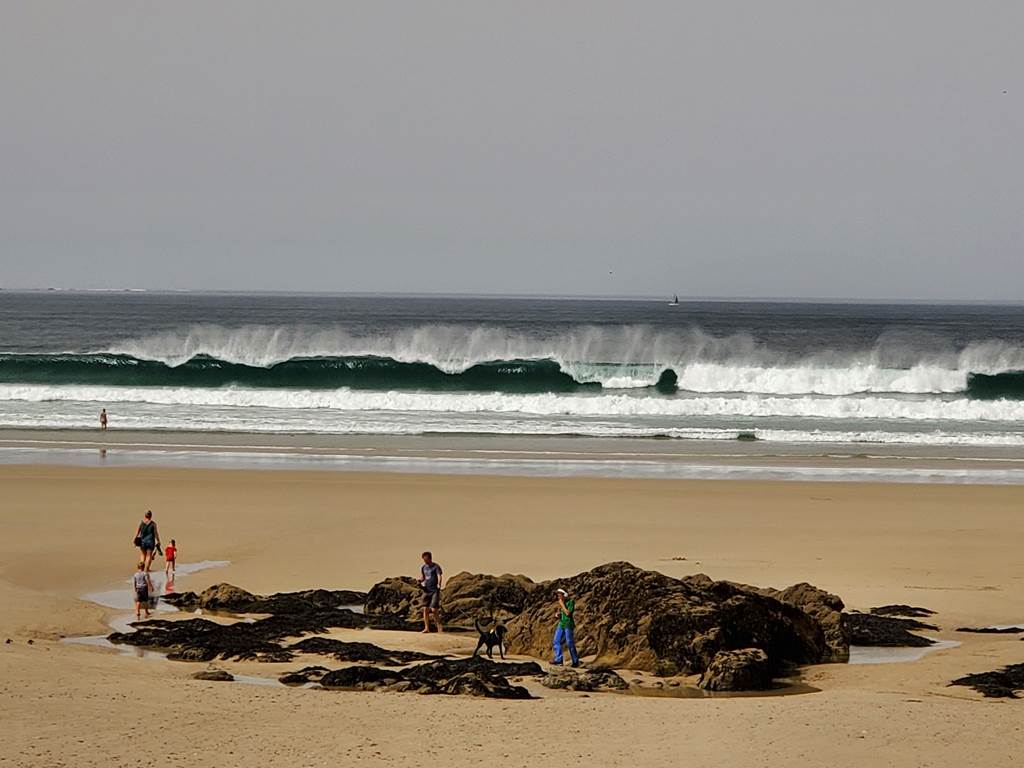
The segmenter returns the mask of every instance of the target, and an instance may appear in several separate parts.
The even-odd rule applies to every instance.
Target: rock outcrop
[[[505,622],[522,612],[536,584],[525,576],[508,574],[497,576],[461,572],[446,580],[442,594],[442,619],[445,623],[470,627],[476,619]],[[369,615],[388,614],[403,616],[412,622],[420,618],[421,590],[416,580],[410,577],[392,577],[375,585],[366,596],[365,611]]]
[[[477,620],[504,622],[508,652],[548,658],[557,609],[556,588],[566,587],[576,599],[577,645],[582,655],[594,655],[602,673],[551,674],[549,683],[579,690],[617,688],[621,679],[608,669],[619,668],[646,670],[662,676],[706,673],[707,686],[719,691],[731,686],[761,687],[793,665],[845,660],[852,632],[841,599],[805,583],[777,591],[713,580],[701,573],[679,579],[624,563],[609,563],[569,578],[537,584],[524,576],[459,573],[446,583],[441,607],[446,624],[470,626]],[[419,629],[420,586],[410,577],[381,581],[365,597],[364,614],[345,607],[363,596],[357,592],[317,590],[262,596],[222,583],[202,592],[169,596],[168,601],[185,609],[270,614],[264,619],[223,624],[195,617],[175,622],[159,619],[133,623],[134,632],[110,634],[111,642],[166,650],[170,659],[193,661],[230,659],[282,662],[310,652],[349,662],[368,662],[377,666],[329,671],[313,666],[287,676],[289,685],[319,680],[326,687],[414,690],[516,698],[522,695],[504,676],[542,674],[533,661],[528,672],[506,664],[499,669],[464,665],[492,662],[480,659],[454,661],[318,636],[333,628]],[[859,629],[867,622],[919,623],[856,613]],[[427,661],[404,669],[382,669]]]
[[[773,675],[767,654],[758,647],[738,650],[718,652],[702,674],[698,683],[700,688],[711,691],[767,690],[772,687]]]
[[[726,582],[715,582],[703,575],[677,579],[625,563],[610,563],[570,578],[535,585],[521,614],[509,622],[508,646],[511,652],[544,658],[549,654],[556,611],[556,588],[566,587],[576,599],[577,645],[582,655],[596,654],[596,663],[606,667],[641,669],[664,675],[702,673],[720,651],[758,648],[765,652],[773,675],[791,664],[819,663],[834,658],[837,649],[829,648],[821,623],[800,608],[754,590]]]
[[[850,637],[843,612],[845,605],[839,597],[807,583],[799,583],[783,590],[767,589],[755,590],[798,608],[808,614],[818,622],[824,634],[828,652],[822,661],[845,663],[849,658]]]
[[[409,620],[415,620],[422,590],[416,580],[410,577],[391,577],[374,585],[367,594],[364,604],[364,610],[367,615],[375,615],[388,614],[405,617]]]

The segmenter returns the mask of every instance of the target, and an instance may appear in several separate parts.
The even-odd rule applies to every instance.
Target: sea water
[[[940,446],[1024,446],[1024,306],[735,302],[685,302],[673,307],[663,300],[524,299],[177,293],[0,292],[0,428],[95,428],[100,408],[107,408],[112,428],[330,434],[404,434],[453,433],[731,439],[744,432],[777,443],[898,443]]]

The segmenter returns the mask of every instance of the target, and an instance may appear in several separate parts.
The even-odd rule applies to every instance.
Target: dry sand
[[[264,763],[287,766],[370,764],[649,765],[1004,765],[1018,762],[1024,745],[1024,701],[985,701],[967,689],[945,687],[953,677],[1024,661],[1024,645],[1014,636],[980,636],[951,633],[957,625],[1024,622],[1024,487],[459,477],[272,471],[261,472],[7,466],[0,471],[0,639],[0,702],[0,766],[233,765]],[[854,609],[901,601],[939,610],[940,636],[964,643],[909,664],[813,667],[804,676],[820,693],[770,698],[661,699],[619,695],[552,695],[537,701],[509,702],[403,694],[339,693],[193,681],[191,665],[146,659],[58,642],[60,635],[103,633],[109,613],[76,597],[125,583],[133,569],[133,529],[145,508],[153,509],[164,539],[177,538],[183,562],[230,560],[231,566],[191,575],[178,588],[197,589],[222,580],[259,592],[318,587],[365,589],[384,576],[416,572],[419,551],[429,547],[448,572],[522,572],[536,579],[572,574],[610,560],[626,560],[673,575],[696,573],[773,587],[806,580],[838,594]],[[471,638],[398,638],[401,644],[459,650]],[[228,665],[237,670],[270,675],[255,665]],[[391,632],[370,638],[389,645]]]

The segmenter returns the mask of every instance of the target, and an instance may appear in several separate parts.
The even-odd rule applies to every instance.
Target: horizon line
[[[126,293],[236,295],[268,295],[403,298],[459,298],[539,300],[628,301],[667,301],[673,296],[648,294],[601,294],[519,293],[412,291],[336,291],[257,289],[202,288],[86,287],[63,288],[54,286],[30,287],[0,286],[0,293],[62,293],[95,294]],[[678,297],[679,304],[712,302],[723,303],[817,303],[880,304],[937,304],[1016,305],[1024,304],[1024,299],[962,298],[855,297],[803,296],[764,296],[718,295],[704,296],[691,295]]]

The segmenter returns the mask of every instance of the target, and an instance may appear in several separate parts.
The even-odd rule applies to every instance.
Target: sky
[[[143,2],[11,0],[0,4],[0,287],[130,287],[192,289],[551,294],[1019,300],[1024,296],[1024,3],[989,1],[625,2],[264,2],[257,0]]]

